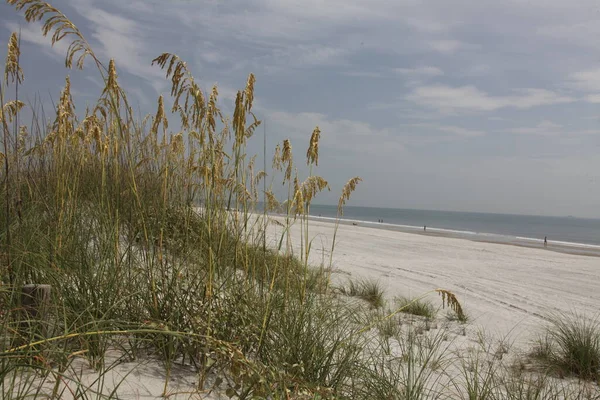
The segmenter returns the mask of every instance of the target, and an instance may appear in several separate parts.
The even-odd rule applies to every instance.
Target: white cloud
[[[51,46],[51,37],[49,36],[44,37],[42,33],[42,23],[37,21],[28,24],[20,25],[14,22],[9,21],[4,24],[9,31],[14,32],[21,33],[21,41],[31,43],[40,46],[45,53],[56,59],[64,60],[67,54],[69,43],[68,45],[69,36]]]
[[[384,73],[375,71],[346,71],[342,73],[342,74],[346,76],[364,78],[382,78],[386,76]]]
[[[460,111],[492,111],[504,108],[512,108],[525,109],[540,106],[573,102],[575,99],[557,93],[546,89],[533,89],[531,88],[514,90],[519,94],[511,96],[493,96],[471,85],[459,87],[453,87],[445,85],[431,85],[419,87],[413,90],[406,98],[408,100],[419,105],[438,109],[443,112]]]
[[[108,59],[115,59],[117,71],[124,70],[129,73],[145,80],[158,92],[165,91],[169,84],[165,79],[165,74],[159,67],[151,65],[151,60],[161,52],[156,48],[150,35],[153,28],[142,24],[134,19],[95,7],[87,0],[83,0],[73,4],[77,11],[91,23],[86,27],[91,31],[90,42],[97,55],[108,65]]]
[[[315,44],[309,45],[300,45],[286,50],[278,54],[273,58],[281,60],[281,56],[286,59],[284,63],[292,66],[301,67],[305,67],[331,65],[339,64],[343,61],[343,57],[349,53],[347,49],[329,46],[326,46]]]
[[[408,17],[405,22],[411,27],[420,32],[427,33],[439,33],[447,31],[451,26],[445,21],[438,20],[432,19],[427,19],[416,17]]]
[[[303,147],[307,143],[314,128],[318,125],[322,133],[321,140],[322,146],[354,152],[368,153],[402,151],[404,147],[401,142],[386,129],[378,129],[367,123],[361,121],[345,119],[333,119],[324,114],[308,112],[294,113],[282,111],[265,111],[264,113],[270,126],[276,126],[292,140],[292,145],[299,145]]]
[[[476,64],[466,68],[464,75],[468,77],[477,77],[484,76],[489,74],[491,70],[490,66],[486,64]]]
[[[435,40],[429,42],[429,46],[434,50],[440,53],[447,54],[451,54],[455,53],[455,52],[460,49],[472,48],[477,47],[471,44],[464,43],[456,40],[451,40],[445,39],[447,40]]]
[[[424,131],[425,135],[417,134],[410,140],[414,142],[419,142],[427,144],[437,142],[446,142],[456,140],[462,140],[470,138],[481,137],[485,135],[485,132],[481,130],[475,130],[466,128],[459,126],[436,123],[423,122],[425,123],[415,123],[407,125],[406,126]]]
[[[590,103],[600,103],[600,67],[595,69],[589,69],[576,72],[570,74],[566,84],[566,86],[581,92],[596,92],[585,96],[584,100]]]
[[[600,103],[600,94],[592,94],[594,95],[589,95],[585,97],[585,99],[587,102],[594,103]]]
[[[563,126],[548,120],[544,120],[533,127],[524,127],[508,129],[507,132],[515,134],[528,135],[551,136],[556,136],[562,133]]]
[[[549,136],[560,136],[566,139],[570,137],[577,141],[582,136],[592,136],[600,134],[600,130],[596,129],[572,129],[548,120],[544,120],[532,127],[523,127],[508,129],[507,132],[515,134],[524,135]]]
[[[587,91],[600,91],[600,68],[594,69],[585,70],[573,73],[569,75],[568,85],[576,89]]]
[[[442,70],[436,67],[430,66],[421,66],[423,67],[409,68],[395,68],[394,71],[400,74],[405,75],[430,76],[440,76],[444,74]]]

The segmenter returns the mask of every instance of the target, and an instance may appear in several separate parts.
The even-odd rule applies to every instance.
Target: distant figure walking
[[[424,231],[426,231],[426,225],[424,225]]]
[[[547,247],[547,236],[545,236],[544,241],[544,247]]]

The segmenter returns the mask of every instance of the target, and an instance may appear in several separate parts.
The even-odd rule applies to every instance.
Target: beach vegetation
[[[436,317],[437,311],[432,302],[427,299],[417,298],[411,298],[402,296],[395,298],[395,305],[404,313],[424,317],[429,319],[433,319]]]
[[[379,282],[371,279],[349,279],[345,285],[339,287],[338,290],[342,295],[353,297],[357,297],[365,301],[373,308],[381,308],[384,304],[384,291]]]
[[[557,313],[548,316],[548,323],[543,334],[538,340],[532,354],[537,359],[550,371],[560,376],[575,376],[582,379],[597,381],[600,377],[600,327],[597,317],[593,318],[574,312],[569,314]]]
[[[497,371],[466,364],[458,378],[451,376],[450,330],[425,330],[409,325],[400,329],[399,313],[407,312],[433,319],[436,309],[425,297],[433,294],[460,319],[466,319],[460,300],[449,290],[434,289],[418,298],[406,299],[386,311],[385,293],[379,281],[354,279],[340,289],[332,285],[332,263],[340,217],[362,178],[351,176],[341,190],[329,259],[315,266],[309,219],[311,205],[321,192],[331,190],[330,183],[318,174],[321,135],[327,135],[316,126],[307,137],[306,176],[300,175],[289,138],[276,145],[270,170],[259,170],[257,157],[248,153],[248,146],[261,122],[253,111],[256,77],[251,73],[235,94],[231,116],[220,110],[219,87],[203,88],[180,56],[166,52],[149,61],[171,84],[169,96],[158,96],[153,114],[138,118],[126,92],[120,83],[118,60],[101,61],[76,25],[56,7],[38,0],[6,0],[31,23],[40,24],[53,45],[66,42],[65,68],[94,68],[103,84],[96,101],[82,108],[68,75],[52,110],[21,101],[18,88],[27,80],[20,63],[19,34],[11,33],[0,91],[0,379],[2,398],[136,398],[136,392],[126,392],[135,369],[148,367],[160,381],[158,392],[152,395],[173,398],[180,394],[174,384],[185,373],[193,376],[184,396],[219,394],[238,399],[328,399],[415,399],[447,397],[457,385],[451,380],[465,378],[468,393],[484,394]],[[597,371],[597,339],[568,329],[572,325],[556,325],[547,359],[580,377],[595,378]],[[360,306],[338,294],[364,299]],[[300,243],[291,243],[292,231],[299,232]]]

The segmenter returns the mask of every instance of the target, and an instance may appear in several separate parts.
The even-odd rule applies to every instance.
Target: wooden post
[[[21,322],[22,330],[31,332],[27,335],[31,338],[30,334],[45,336],[46,332],[46,328],[44,322],[46,319],[50,301],[51,286],[46,284],[27,284],[22,287],[21,299],[21,303],[23,311],[23,321]]]

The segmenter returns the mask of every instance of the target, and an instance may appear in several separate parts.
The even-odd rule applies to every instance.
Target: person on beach
[[[424,225],[424,230],[426,233],[426,225]]]
[[[547,236],[545,236],[544,241],[544,247],[547,247]]]

